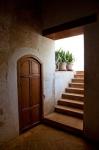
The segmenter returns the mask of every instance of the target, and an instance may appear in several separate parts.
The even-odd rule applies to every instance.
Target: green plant
[[[60,48],[60,49],[55,52],[55,58],[56,64],[58,62],[59,63],[66,62],[66,53],[67,52],[63,51],[64,50]]]
[[[73,56],[73,54],[68,51],[66,53],[66,60],[67,64],[73,63],[75,60]]]
[[[59,51],[55,51],[55,62],[58,63],[60,59],[60,52]]]

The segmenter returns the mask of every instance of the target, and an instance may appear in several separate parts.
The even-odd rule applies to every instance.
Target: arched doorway
[[[43,115],[43,111],[42,94],[42,73],[41,75],[42,70],[42,66],[38,59],[33,57],[33,56],[28,55],[30,56],[25,56],[18,60],[18,65],[17,63],[18,69],[17,67],[18,73],[18,95],[19,113],[19,129],[20,133],[21,133],[37,124],[41,121]]]

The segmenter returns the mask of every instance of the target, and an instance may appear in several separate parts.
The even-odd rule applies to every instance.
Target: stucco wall
[[[76,72],[70,71],[56,71],[55,74],[55,104],[57,104],[57,102],[61,97],[61,95],[64,91],[65,93],[65,89],[69,86],[67,85],[72,81],[70,80],[74,77],[74,73]]]
[[[40,23],[37,19],[33,18],[33,12],[27,10],[19,11],[15,11],[11,10],[7,12],[5,10],[1,12],[0,13],[0,24],[2,28],[0,28],[0,143],[1,143],[10,139],[13,138],[19,134],[18,104],[18,100],[17,79],[17,60],[21,57],[28,54],[31,54],[37,57],[41,60],[43,67],[43,93],[45,97],[44,100],[44,114],[48,114],[49,112],[53,111],[54,103],[54,75],[55,67],[54,46],[54,42],[51,40],[41,36],[40,33],[41,30]]]

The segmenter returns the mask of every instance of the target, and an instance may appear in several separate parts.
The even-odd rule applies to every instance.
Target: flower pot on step
[[[73,64],[71,62],[69,65],[68,63],[66,67],[68,71],[72,71],[73,69]]]
[[[66,64],[67,63],[63,62],[59,64],[59,70],[62,71],[66,71]]]

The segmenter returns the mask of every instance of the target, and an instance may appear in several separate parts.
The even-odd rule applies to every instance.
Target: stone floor
[[[0,150],[99,150],[97,146],[96,148],[96,145],[91,145],[91,144],[86,142],[82,139],[73,135],[67,133],[62,131],[57,130],[47,126],[43,125],[38,125],[40,126],[37,126],[25,133],[19,136],[12,140],[1,145],[0,146]]]

